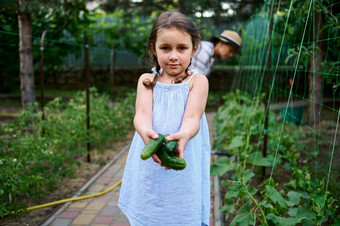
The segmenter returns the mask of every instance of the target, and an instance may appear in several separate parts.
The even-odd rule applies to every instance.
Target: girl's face
[[[154,50],[154,54],[157,56],[158,62],[162,69],[165,75],[176,76],[183,75],[190,62],[191,58],[195,52],[193,48],[192,40],[191,36],[187,33],[183,31],[176,28],[166,28],[168,29],[161,30],[157,33],[157,37]]]

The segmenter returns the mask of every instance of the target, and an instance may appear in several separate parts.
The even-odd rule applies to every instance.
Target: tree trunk
[[[321,116],[322,92],[323,76],[320,72],[322,68],[322,60],[323,62],[321,42],[317,41],[321,39],[321,32],[322,22],[321,13],[316,13],[314,17],[314,21],[313,26],[314,26],[313,33],[313,38],[312,45],[314,54],[311,56],[311,60],[309,76],[309,99],[311,100],[311,104],[309,105],[310,121],[310,125],[317,124],[321,121]]]
[[[19,36],[19,45],[20,67],[20,80],[21,98],[22,108],[26,108],[29,103],[34,103],[36,99],[34,91],[35,90],[34,83],[33,61],[32,46],[32,41],[31,37],[32,33],[31,28],[31,18],[29,13],[22,12],[18,12]]]

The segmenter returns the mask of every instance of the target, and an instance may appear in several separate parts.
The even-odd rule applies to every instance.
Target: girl
[[[166,225],[173,226],[186,225],[195,226],[208,225],[210,209],[210,151],[209,132],[206,118],[204,113],[208,94],[208,81],[205,76],[188,71],[191,59],[197,48],[200,38],[199,33],[190,19],[178,12],[164,12],[156,20],[150,34],[148,41],[149,52],[155,66],[154,73],[146,73],[140,76],[137,87],[136,110],[134,121],[136,132],[132,142],[125,167],[118,205],[127,217],[131,225],[159,226]],[[151,138],[157,139],[159,134],[171,134],[165,139],[178,141],[178,156],[186,160],[187,165],[184,170],[178,171],[165,169],[156,154],[144,161],[140,156],[142,150]]]

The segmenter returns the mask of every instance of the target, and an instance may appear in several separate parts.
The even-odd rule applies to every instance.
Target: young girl
[[[208,79],[203,75],[188,71],[191,59],[197,48],[200,38],[199,33],[190,19],[178,12],[163,12],[155,22],[148,40],[148,46],[151,57],[155,65],[154,73],[146,73],[140,76],[137,87],[136,110],[134,121],[136,132],[132,142],[125,167],[118,205],[127,217],[131,225],[160,226],[166,225],[173,226],[185,225],[198,226],[209,224],[210,202],[210,151],[209,132],[206,118],[204,113],[208,94]],[[140,156],[142,150],[151,138],[157,139],[159,134],[171,134],[165,139],[178,141],[178,156],[185,159],[187,164],[185,169],[177,171],[163,167],[162,163],[156,154],[146,160],[142,160]]]

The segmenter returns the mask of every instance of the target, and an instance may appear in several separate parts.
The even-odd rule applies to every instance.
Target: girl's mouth
[[[177,68],[178,66],[178,64],[168,64],[170,68]]]

